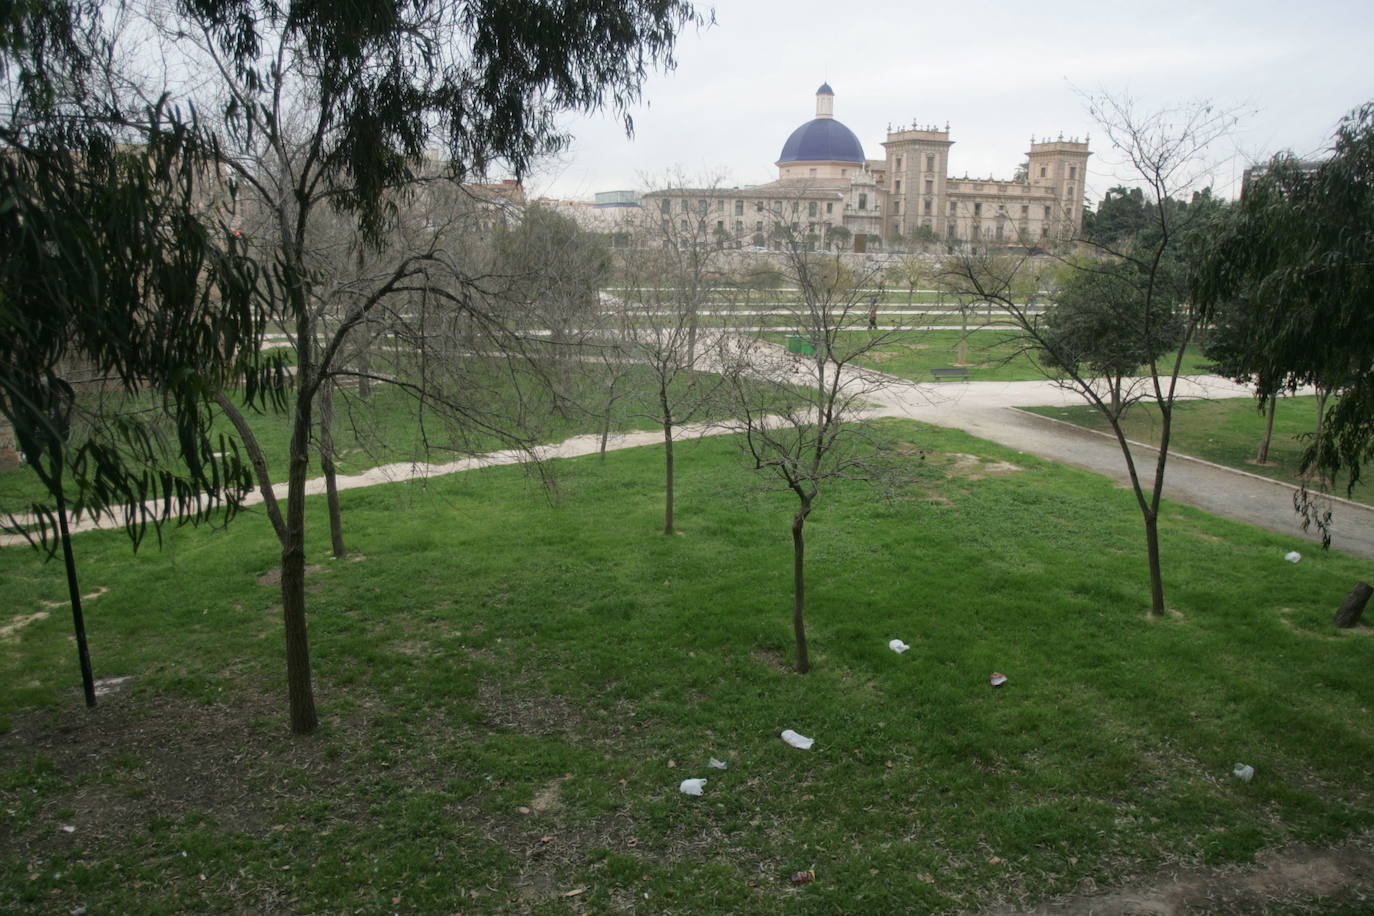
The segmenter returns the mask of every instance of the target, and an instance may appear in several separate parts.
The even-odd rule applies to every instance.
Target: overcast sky
[[[649,78],[631,140],[612,116],[566,119],[575,139],[570,150],[528,181],[530,194],[589,200],[596,191],[645,187],[675,168],[691,176],[722,175],[726,186],[756,184],[777,178],[774,163],[789,132],[814,116],[814,92],[824,80],[835,90],[835,116],[857,134],[868,158],[881,158],[887,126],[949,123],[952,141],[950,175],[1009,179],[1033,137],[1090,136],[1093,152],[1086,191],[1093,202],[1126,174],[1087,112],[1081,93],[1102,91],[1133,96],[1144,110],[1205,99],[1242,115],[1232,138],[1215,148],[1214,184],[1219,194],[1234,196],[1243,167],[1283,149],[1314,156],[1324,150],[1341,115],[1374,96],[1374,2],[1366,0],[1130,2],[1063,0],[1056,2],[842,2],[838,0],[717,0],[715,26],[681,35],[676,70]]]

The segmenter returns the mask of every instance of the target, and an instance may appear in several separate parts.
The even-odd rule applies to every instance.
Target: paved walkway
[[[1015,409],[1019,406],[1075,406],[1083,404],[1082,398],[1047,381],[954,383],[894,386],[881,393],[881,415],[906,417],[930,423],[962,429],[973,435],[1047,459],[1107,476],[1129,487],[1125,462],[1115,437]],[[1316,532],[1303,532],[1292,502],[1296,487],[1172,452],[1166,468],[1164,498],[1313,542],[1320,542]],[[1331,499],[1334,522],[1331,548],[1374,559],[1374,509],[1341,499]],[[1194,398],[1250,397],[1250,390],[1217,377],[1203,376],[1184,380],[1183,396]],[[1132,450],[1145,487],[1152,485],[1156,448],[1135,442]]]

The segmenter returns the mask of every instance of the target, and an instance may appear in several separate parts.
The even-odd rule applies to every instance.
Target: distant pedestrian
[[[870,296],[870,305],[868,326],[869,330],[877,330],[878,326],[878,319],[877,296]]]

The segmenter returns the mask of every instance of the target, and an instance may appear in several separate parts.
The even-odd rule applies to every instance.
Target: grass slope
[[[327,561],[321,503],[311,502],[311,634],[324,726],[308,740],[285,735],[279,597],[271,579],[277,551],[263,519],[243,518],[226,530],[184,530],[136,556],[112,533],[78,538],[96,673],[136,678],[92,713],[81,710],[60,569],[23,550],[0,551],[0,587],[13,614],[49,613],[0,640],[0,909],[52,912],[318,911],[637,912],[935,912],[1035,902],[1093,881],[1103,888],[1175,863],[1230,864],[1288,840],[1328,844],[1374,827],[1368,631],[1335,633],[1329,614],[1365,565],[1338,553],[1282,562],[1294,540],[1170,505],[1161,523],[1170,618],[1151,622],[1137,509],[1112,483],[944,430],[893,422],[907,487],[891,501],[856,483],[827,490],[808,527],[813,674],[791,673],[789,495],[759,490],[731,440],[702,440],[679,456],[680,537],[659,536],[661,451],[648,448],[559,464],[554,500],[513,467],[343,494],[354,559]],[[777,738],[788,727],[817,739],[812,751],[794,751]],[[705,797],[680,795],[680,779],[705,776]],[[815,865],[818,882],[793,888],[786,875]],[[1228,776],[1237,760],[1257,769],[1249,785]],[[887,650],[894,636],[913,646],[904,656]],[[1001,690],[987,684],[994,669],[1011,677]]]

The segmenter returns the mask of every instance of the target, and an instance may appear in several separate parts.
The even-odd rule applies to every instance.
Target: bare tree
[[[791,526],[793,549],[793,596],[792,617],[798,673],[810,671],[806,628],[805,525],[828,482],[839,479],[874,480],[883,472],[870,427],[861,421],[872,394],[893,382],[890,377],[861,367],[859,362],[876,351],[895,347],[909,333],[894,329],[868,331],[868,288],[876,279],[876,270],[861,268],[855,273],[840,254],[813,254],[789,226],[781,231],[786,244],[785,273],[799,293],[792,310],[791,351],[769,342],[760,334],[734,334],[722,339],[721,354],[727,409],[736,419],[745,450],[755,469],[771,474],[774,481],[798,499]]]
[[[1088,108],[1153,204],[1147,226],[1121,243],[1095,245],[1098,257],[1077,261],[1066,283],[1081,286],[1085,301],[1105,307],[1108,319],[1097,322],[1087,334],[1067,333],[1052,312],[1043,319],[1026,303],[1025,290],[1037,281],[1029,256],[1002,256],[976,251],[946,261],[946,278],[961,294],[997,305],[1012,322],[1023,348],[1035,355],[1049,376],[1080,395],[1106,418],[1120,447],[1145,530],[1151,591],[1151,616],[1162,616],[1166,609],[1159,550],[1158,523],[1175,408],[1185,354],[1205,316],[1188,298],[1187,282],[1189,243],[1217,213],[1208,194],[1197,195],[1191,203],[1180,196],[1200,189],[1206,174],[1204,158],[1211,144],[1231,131],[1235,116],[1202,103],[1150,113],[1138,111],[1130,100],[1103,94],[1088,97]],[[1151,481],[1144,481],[1120,421],[1127,406],[1142,401],[1152,404],[1160,412],[1160,435]],[[1128,379],[1120,361],[1100,355],[1124,345],[1145,374]]]
[[[637,247],[622,252],[620,266],[622,285],[620,300],[614,304],[617,333],[631,359],[642,366],[650,379],[650,389],[628,409],[633,413],[651,420],[662,429],[664,441],[664,534],[675,534],[675,440],[680,427],[695,420],[711,402],[713,378],[702,371],[703,355],[698,345],[699,323],[707,292],[718,278],[719,245],[712,239],[706,218],[691,202],[697,199],[680,188],[672,188],[662,201],[689,201],[689,211],[667,214],[650,207],[639,230]]]

